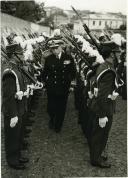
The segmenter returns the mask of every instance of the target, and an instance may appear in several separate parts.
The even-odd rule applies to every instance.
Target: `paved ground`
[[[35,121],[36,121],[32,127],[32,132],[29,139],[30,147],[28,151],[23,153],[30,158],[30,162],[27,165],[27,169],[23,171],[18,171],[8,168],[5,158],[4,146],[3,141],[4,141],[3,128],[2,124],[2,147],[1,151],[2,153],[2,164],[1,168],[2,174],[2,178],[50,178],[87,177],[126,177],[127,171],[127,130],[126,132],[127,124],[127,113],[126,115],[127,105],[126,107],[127,102],[119,98],[117,102],[117,112],[115,116],[114,115],[114,120],[110,135],[109,144],[109,153],[110,161],[112,165],[111,169],[102,169],[96,168],[91,166],[89,162],[89,152],[87,142],[83,135],[79,125],[77,123],[77,113],[74,108],[74,101],[73,94],[70,95],[69,98],[66,115],[62,132],[59,134],[57,134],[52,131],[48,129],[48,116],[46,112],[46,107],[47,99],[45,94],[43,94],[39,102],[38,108],[36,114]]]

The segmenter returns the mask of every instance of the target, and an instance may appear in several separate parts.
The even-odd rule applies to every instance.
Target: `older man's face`
[[[59,55],[62,51],[62,49],[61,45],[59,46],[53,50],[53,52],[55,55]]]

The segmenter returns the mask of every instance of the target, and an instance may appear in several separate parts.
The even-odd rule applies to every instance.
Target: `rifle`
[[[78,46],[76,42],[63,30],[65,29],[60,29],[64,35],[67,40],[76,48],[76,51],[78,54],[79,55],[84,59],[84,61],[88,67],[92,70],[94,69],[92,67],[86,59],[87,59],[87,57],[81,50]]]
[[[26,76],[28,78],[35,84],[38,82],[22,67],[20,66],[22,65],[18,66],[18,68],[19,66],[21,70]],[[9,58],[6,53],[5,48],[4,50],[3,46],[1,46],[1,49],[3,57],[10,63]],[[13,53],[17,58],[20,62],[21,64],[21,60],[19,56],[15,53]]]
[[[84,29],[88,35],[91,39],[93,43],[96,47],[99,53],[101,53],[101,52],[100,48],[95,39],[92,35],[90,30],[86,24],[83,20],[81,16],[80,15],[73,6],[71,6],[73,10],[76,14],[82,23],[82,24],[84,28]]]
[[[32,33],[27,29],[25,27],[25,29],[27,32],[30,39],[33,39],[38,37],[38,36]],[[47,42],[48,41],[44,41],[43,44],[39,43],[38,43],[40,51],[42,49],[45,49]]]

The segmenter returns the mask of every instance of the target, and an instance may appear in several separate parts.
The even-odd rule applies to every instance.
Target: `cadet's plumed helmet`
[[[60,29],[55,29],[52,35],[55,37],[60,37],[61,35]]]
[[[122,40],[122,36],[120,34],[116,33],[111,36],[111,41],[113,41],[116,45],[121,46]]]
[[[99,48],[101,49],[101,54],[103,57],[105,59],[109,57],[112,51],[112,50],[111,46],[107,45],[103,45]]]
[[[21,53],[19,54],[23,53],[23,49],[21,48],[20,44],[14,43],[16,44],[11,44],[6,46],[6,50],[7,54],[11,54],[16,53],[18,54]]]

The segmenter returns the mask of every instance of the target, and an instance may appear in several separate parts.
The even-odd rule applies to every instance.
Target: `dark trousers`
[[[125,83],[122,87],[122,98],[123,100],[127,100],[127,84]]]
[[[25,136],[26,124],[28,117],[28,113],[26,111],[22,117],[22,122],[21,129],[20,142],[20,143],[22,149],[22,144],[24,141]]]
[[[79,111],[80,113],[79,112],[80,118],[80,120],[81,128],[84,134],[88,141],[89,137],[90,138],[92,131],[91,130],[92,128],[90,124],[91,124],[89,118],[90,120],[89,116],[90,110],[86,104],[86,101],[83,106],[82,104],[81,110]]]
[[[79,88],[76,86],[74,90],[74,99],[75,109],[78,110],[79,108],[79,102],[80,104],[79,99]]]
[[[51,120],[56,130],[57,129],[61,129],[64,119],[66,108],[67,101],[68,97],[68,94],[63,95],[59,95],[47,92],[49,93],[47,93],[48,101],[47,110]]]
[[[90,121],[90,128],[92,133],[91,133],[90,137],[88,137],[90,152],[90,156],[91,162],[97,162],[99,160],[102,153],[106,146],[109,134],[110,129],[112,124],[113,117],[111,116],[108,117],[108,122],[107,122],[105,127],[103,128],[102,129],[99,125],[99,117],[98,119],[92,111],[90,114],[89,123]]]
[[[6,116],[4,116],[4,125],[5,141],[5,147],[6,157],[8,164],[13,165],[17,164],[20,156],[20,144],[21,138],[20,140],[21,136],[21,129],[22,119],[18,117],[18,122],[15,127],[11,128],[10,125],[10,118],[9,118]]]

